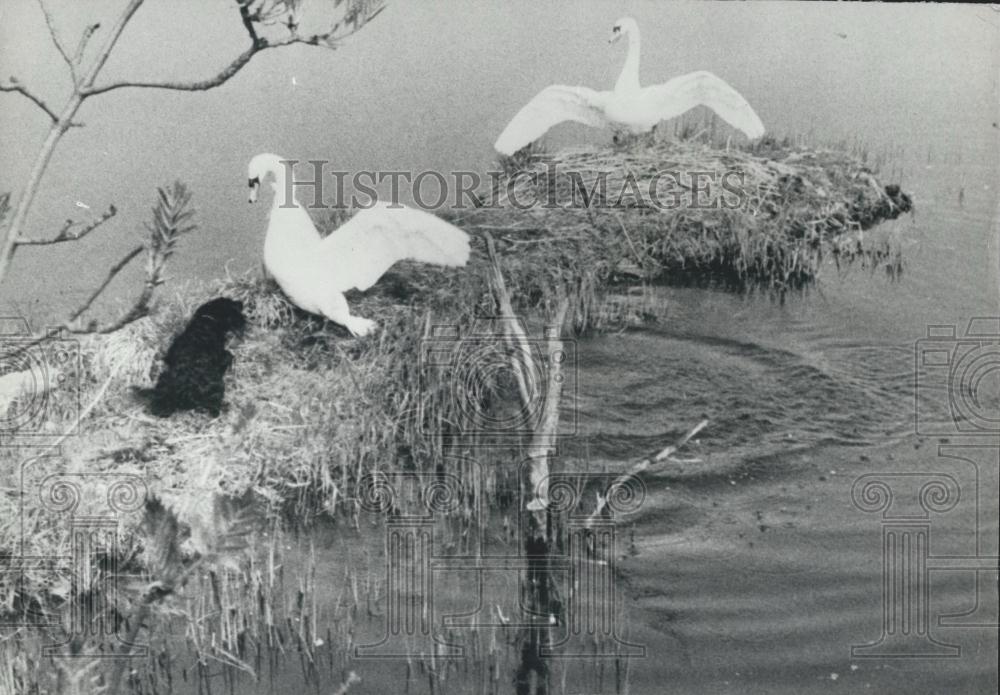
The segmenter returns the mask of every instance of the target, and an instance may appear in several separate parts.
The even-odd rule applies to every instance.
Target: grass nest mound
[[[64,374],[72,388],[50,392],[45,412],[83,412],[74,436],[61,440],[61,455],[25,464],[43,448],[1,448],[0,557],[16,554],[22,539],[30,539],[29,555],[66,554],[65,515],[51,512],[38,492],[52,476],[86,474],[97,514],[105,498],[103,476],[136,475],[193,529],[212,523],[199,518],[218,495],[263,499],[272,512],[301,522],[315,514],[351,509],[363,474],[376,470],[438,472],[446,454],[474,450],[477,435],[463,435],[471,411],[490,412],[518,399],[508,371],[490,368],[509,360],[511,347],[498,329],[491,342],[480,331],[471,347],[461,340],[442,340],[435,327],[447,326],[452,337],[483,328],[482,317],[500,315],[490,243],[517,313],[544,319],[558,300],[570,299],[569,321],[578,330],[601,327],[613,282],[640,284],[690,272],[716,274],[738,284],[786,289],[815,279],[825,249],[840,259],[890,259],[889,252],[866,249],[862,231],[911,208],[909,198],[894,187],[882,187],[861,161],[838,151],[797,149],[764,141],[748,151],[714,149],[687,141],[643,147],[580,149],[507,161],[507,173],[481,198],[482,206],[449,215],[474,238],[470,265],[458,271],[408,263],[397,264],[370,292],[348,296],[355,314],[377,318],[380,328],[371,338],[353,340],[343,329],[294,309],[273,283],[249,276],[227,279],[161,298],[154,313],[116,333],[81,338],[79,368]],[[220,294],[244,301],[248,322],[246,334],[230,348],[236,358],[227,379],[226,408],[218,419],[192,412],[161,419],[146,414],[132,390],[154,384],[162,355],[199,304]],[[662,199],[692,195],[685,172],[733,173],[741,184],[721,193],[740,205],[658,207],[641,195],[661,171],[679,172],[676,177],[659,176],[656,192]],[[25,573],[21,584],[0,582],[0,613],[31,596],[60,594],[44,569]],[[569,205],[578,181],[595,192],[588,205]],[[437,351],[434,367],[421,359],[430,340]],[[45,422],[37,429],[54,437],[59,426]],[[505,457],[522,450],[524,441],[512,441]],[[554,205],[521,205],[529,196]],[[319,225],[332,231],[340,218]]]
[[[649,281],[719,283],[731,289],[767,288],[781,293],[814,283],[827,253],[840,264],[881,268],[894,277],[903,270],[899,246],[890,238],[865,239],[864,230],[912,210],[912,199],[896,185],[882,185],[863,159],[840,149],[810,149],[766,138],[747,149],[715,148],[693,140],[650,143],[642,139],[620,146],[569,149],[550,154],[530,148],[500,162],[504,174],[479,201],[482,206],[455,217],[466,228],[492,231],[504,244],[536,259],[546,255],[554,265],[588,268],[607,280],[628,276]]]

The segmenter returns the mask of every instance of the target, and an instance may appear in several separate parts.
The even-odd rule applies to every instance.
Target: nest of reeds
[[[893,186],[883,187],[857,157],[834,150],[810,150],[764,141],[750,150],[714,149],[699,143],[681,141],[637,146],[577,149],[507,161],[507,173],[474,209],[453,213],[453,220],[473,235],[473,255],[466,269],[443,269],[405,262],[395,267],[369,292],[348,297],[358,314],[377,318],[381,328],[373,339],[352,342],[344,330],[294,309],[272,283],[233,278],[159,306],[156,314],[115,334],[83,342],[83,373],[74,376],[83,403],[100,396],[89,416],[78,457],[91,459],[122,445],[143,451],[143,466],[168,497],[172,488],[180,493],[208,459],[217,463],[212,485],[236,495],[254,488],[280,505],[292,501],[329,508],[354,492],[353,485],[366,469],[399,461],[421,468],[442,458],[445,434],[461,429],[470,409],[490,409],[512,395],[502,372],[456,390],[447,370],[429,373],[419,357],[438,326],[451,326],[456,334],[466,333],[482,317],[503,314],[490,284],[493,268],[486,252],[486,235],[495,238],[498,259],[515,312],[543,319],[559,299],[569,298],[571,325],[579,331],[599,325],[601,299],[612,282],[640,284],[698,274],[745,287],[759,285],[784,290],[814,281],[826,252],[838,259],[899,267],[899,254],[885,241],[872,244],[863,231],[910,209],[910,198]],[[251,326],[234,351],[237,360],[227,386],[228,411],[216,421],[190,414],[164,420],[149,417],[131,397],[131,389],[153,383],[160,354],[202,299],[224,294],[244,301]],[[466,364],[461,341],[454,341],[454,364]]]
[[[881,185],[861,160],[844,152],[806,149],[764,141],[750,150],[714,149],[691,141],[568,151],[512,159],[492,190],[483,192],[479,206],[450,216],[474,237],[470,265],[458,271],[402,262],[369,292],[348,297],[356,314],[377,318],[381,328],[373,338],[353,341],[342,328],[295,310],[272,282],[234,277],[160,302],[153,315],[117,333],[81,342],[81,373],[66,375],[80,388],[76,400],[88,407],[78,435],[63,442],[64,462],[31,467],[23,480],[5,476],[0,517],[14,519],[22,512],[29,536],[45,545],[58,546],[58,530],[44,509],[19,509],[20,489],[32,489],[58,470],[139,474],[167,504],[201,496],[253,494],[267,501],[270,510],[302,521],[315,513],[343,509],[365,474],[378,469],[432,471],[450,454],[476,445],[476,441],[448,438],[467,427],[470,411],[486,412],[518,398],[509,372],[465,369],[479,360],[496,364],[510,359],[501,332],[489,347],[480,334],[472,351],[460,339],[451,342],[453,368],[431,370],[420,360],[428,341],[442,345],[433,330],[444,325],[465,336],[483,317],[503,314],[491,283],[499,266],[515,312],[544,320],[560,300],[570,300],[569,322],[578,330],[599,326],[601,300],[612,282],[638,284],[700,275],[741,287],[764,286],[782,291],[815,281],[824,255],[898,271],[900,258],[889,242],[866,239],[865,229],[910,210],[911,200],[896,187]],[[161,420],[146,414],[131,389],[152,385],[162,352],[202,300],[221,295],[243,300],[250,325],[242,340],[231,347],[236,359],[227,380],[226,408],[220,418],[188,413]],[[9,552],[17,528],[0,524],[0,553]],[[0,582],[0,604],[10,605],[18,589]],[[2,458],[13,476],[20,457],[13,448]],[[496,259],[486,254],[487,238],[496,239]],[[52,393],[51,406],[75,400]],[[42,573],[30,593],[45,592]],[[484,348],[495,349],[496,358],[484,358]],[[180,518],[194,528],[199,520]]]
[[[648,281],[719,283],[731,289],[765,288],[782,292],[814,283],[828,254],[839,266],[857,264],[896,275],[903,269],[899,245],[890,238],[865,238],[864,231],[911,210],[913,201],[895,185],[883,186],[860,158],[842,150],[804,148],[766,138],[748,149],[714,148],[696,141],[636,142],[622,146],[575,148],[552,153],[530,150],[499,162],[505,173],[472,211],[456,216],[465,229],[489,231],[519,258],[530,257],[547,269],[584,268],[600,282],[619,278]]]

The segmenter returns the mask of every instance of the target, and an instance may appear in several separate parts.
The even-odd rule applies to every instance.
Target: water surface
[[[625,11],[637,17],[644,33],[642,77],[648,81],[698,68],[711,69],[738,87],[774,132],[867,147],[885,175],[913,193],[917,212],[874,231],[901,238],[907,270],[897,283],[859,271],[841,275],[828,265],[820,287],[783,303],[701,289],[659,289],[667,318],[658,325],[585,340],[579,345],[579,435],[564,452],[577,466],[614,472],[678,436],[705,416],[711,424],[682,456],[701,460],[667,467],[647,480],[649,496],[630,526],[635,548],[619,564],[631,638],[646,644],[648,657],[632,662],[632,693],[996,692],[996,628],[933,626],[939,637],[963,648],[954,659],[852,659],[850,646],[878,639],[882,584],[880,518],[851,504],[852,483],[867,472],[950,473],[963,483],[963,503],[935,522],[931,553],[996,554],[996,449],[962,450],[980,465],[957,464],[946,448],[984,443],[956,432],[933,438],[914,433],[914,348],[931,324],[954,324],[960,337],[970,318],[998,313],[998,244],[1000,13],[988,7],[605,3],[397,3],[335,54],[301,49],[266,54],[224,88],[196,96],[125,90],[84,108],[86,129],[71,133],[54,160],[30,226],[40,233],[79,211],[77,200],[99,209],[113,200],[123,211],[115,223],[80,248],[19,253],[3,305],[46,313],[78,296],[135,233],[156,186],[179,176],[195,188],[202,229],[182,247],[173,271],[177,282],[256,267],[266,212],[243,203],[245,163],[258,150],[302,158],[329,157],[345,169],[483,169],[491,160],[490,144],[508,118],[538,89],[553,82],[611,85],[623,55],[603,42],[610,23]],[[108,74],[155,76],[208,73],[240,45],[239,25],[226,34],[228,3],[147,3],[124,38]],[[3,67],[56,102],[64,87],[30,1],[12,0],[2,8]],[[0,116],[1,188],[17,187],[44,130],[30,105],[4,94]],[[976,600],[974,572],[934,571],[931,615],[970,611]],[[614,692],[589,670],[568,692]],[[400,682],[357,663],[370,677],[357,691]],[[1000,408],[995,377],[981,390],[983,408]],[[553,144],[598,136],[571,127],[553,135]],[[66,32],[85,20],[83,9],[62,7]],[[148,41],[172,25],[175,50]],[[947,416],[948,392],[941,386],[935,416]],[[281,688],[298,688],[297,676],[288,675]],[[996,593],[978,596],[995,611]],[[324,562],[341,566],[332,549]]]

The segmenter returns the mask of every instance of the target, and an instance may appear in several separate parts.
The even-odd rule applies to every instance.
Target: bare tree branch
[[[16,77],[10,76],[8,84],[0,83],[0,92],[16,92],[21,94],[36,104],[39,108],[43,110],[53,123],[59,122],[58,115],[47,106],[44,101],[39,98],[26,87],[19,82]]]
[[[260,40],[254,25],[255,19],[255,15],[251,15],[249,9],[254,0],[237,0],[242,22],[251,40],[253,46],[259,45]]]
[[[189,82],[170,81],[156,82],[121,81],[101,86],[94,84],[125,28],[144,0],[129,0],[90,65],[83,69],[84,55],[89,42],[99,27],[99,23],[88,25],[82,33],[73,56],[69,56],[57,36],[54,23],[43,0],[37,0],[42,11],[51,37],[62,57],[69,64],[74,80],[74,89],[58,115],[43,100],[12,76],[7,83],[0,83],[0,92],[19,92],[44,111],[51,121],[51,127],[36,157],[9,225],[0,230],[0,284],[6,276],[15,251],[21,245],[42,245],[77,239],[94,230],[103,220],[75,235],[70,236],[71,222],[52,240],[32,239],[21,236],[24,226],[37,194],[41,180],[62,137],[68,129],[83,125],[73,120],[84,101],[90,97],[124,87],[140,87],[187,91],[204,91],[223,84],[236,74],[258,53],[267,49],[298,44],[322,46],[333,49],[344,39],[355,33],[378,15],[385,8],[385,0],[346,0],[346,7],[339,21],[333,21],[328,32],[306,36],[298,35],[298,20],[299,0],[235,0],[244,27],[252,44],[214,76],[204,80]],[[279,39],[267,39],[258,33],[260,26],[270,26],[280,24],[287,28],[289,35]],[[336,7],[345,4],[345,0],[337,0]]]
[[[0,83],[0,92],[15,92],[20,93],[36,104],[41,109],[42,109],[51,120],[53,124],[59,124],[59,117],[44,101],[19,82],[16,77],[10,76],[8,84]],[[67,127],[83,127],[84,123],[74,122],[71,121]]]
[[[595,523],[601,516],[604,509],[607,505],[607,499],[614,496],[615,489],[628,484],[629,479],[648,469],[654,464],[664,461],[676,461],[670,457],[709,424],[709,419],[703,419],[672,445],[666,447],[653,456],[647,457],[635,464],[627,471],[618,476],[608,487],[603,495],[598,493],[596,507],[586,520],[585,528],[592,528]]]
[[[549,461],[558,430],[559,406],[562,390],[561,362],[553,361],[546,370],[537,368],[538,357],[532,354],[529,341],[514,312],[492,236],[487,231],[486,236],[488,253],[491,264],[491,286],[501,313],[508,345],[521,356],[510,355],[510,366],[516,377],[523,406],[530,409],[540,396],[544,403],[542,417],[532,435],[528,453],[531,463],[529,474],[532,497],[526,509],[541,513],[548,505],[548,489]],[[561,331],[569,305],[568,298],[560,292],[556,309],[549,319],[549,324],[546,329],[546,354],[555,354],[562,350]],[[528,382],[526,373],[542,373],[546,373],[547,384],[542,392],[542,385]]]
[[[76,67],[74,62],[70,57],[58,37],[53,19],[46,6],[44,0],[36,0],[39,6],[44,15],[47,28],[52,42],[68,67],[74,84],[77,82]]]
[[[529,478],[534,498],[528,502],[526,508],[535,512],[536,518],[542,528],[541,523],[544,519],[544,511],[548,504],[548,486],[550,471],[550,458],[554,456],[559,423],[559,408],[564,379],[561,374],[563,368],[560,360],[552,360],[546,372],[546,386],[544,391],[542,416],[537,424],[528,449],[528,456],[531,461],[529,472]],[[554,355],[562,352],[561,332],[569,306],[569,299],[561,292],[556,309],[547,319],[548,325],[545,330],[546,354]]]
[[[95,24],[88,25],[82,33],[72,60],[74,64],[79,65],[82,61],[83,55],[90,39],[96,30],[100,27],[100,23],[93,23]]]
[[[74,85],[74,89],[63,109],[61,116],[57,116],[38,99],[15,84],[8,91],[20,91],[45,110],[52,120],[52,125],[36,157],[10,224],[3,232],[3,239],[0,245],[0,284],[6,276],[14,254],[22,237],[22,229],[38,192],[40,182],[50,162],[56,147],[67,130],[72,126],[74,117],[85,99],[82,89],[91,86],[108,58],[121,33],[143,0],[130,0],[113,27],[105,44],[83,77]]]
[[[525,371],[533,360],[529,342],[522,326],[518,321],[509,296],[492,235],[486,232],[487,249],[491,267],[491,283],[500,311],[506,341],[510,348],[520,353],[520,359],[511,358],[511,366],[515,375],[523,408],[530,409],[537,396],[537,389],[541,386],[528,378]]]
[[[85,98],[126,87],[160,89],[182,91],[205,91],[222,85],[246,66],[257,53],[267,50],[297,44],[320,46],[335,49],[339,42],[354,34],[381,12],[385,7],[380,4],[368,9],[366,14],[360,16],[355,12],[350,13],[351,21],[343,24],[337,23],[327,32],[305,36],[300,36],[294,33],[281,39],[273,40],[258,36],[254,25],[256,14],[251,14],[249,9],[250,5],[242,0],[237,0],[242,21],[252,41],[250,46],[217,74],[204,80],[187,82],[177,81],[140,81],[124,80],[96,87],[86,86],[80,92]],[[350,28],[338,33],[342,26]]]
[[[130,261],[143,251],[144,245],[139,245],[128,253],[117,263],[110,268],[107,276],[103,282],[97,287],[84,303],[71,314],[67,324],[71,324],[76,321],[79,317],[91,307],[95,300],[99,297],[114,278],[127,266]]]
[[[77,90],[77,95],[81,102],[85,95],[85,90],[91,86],[106,62],[125,27],[144,0],[130,0],[113,27],[105,43],[94,62],[90,67]]]
[[[126,87],[147,88],[187,91],[205,91],[221,85],[237,73],[263,48],[252,46],[242,53],[220,72],[213,77],[204,80],[193,82],[142,82],[124,81],[113,83],[99,87],[84,89],[83,94],[88,97]]]
[[[63,227],[55,237],[48,239],[28,239],[24,238],[16,240],[17,245],[48,245],[65,242],[80,240],[117,214],[117,208],[112,204],[104,214],[99,218],[77,232],[72,232],[72,229],[81,223],[76,223],[71,220],[67,220]]]
[[[190,222],[194,212],[190,207],[191,194],[181,182],[177,181],[170,188],[162,187],[158,189],[157,203],[152,210],[152,223],[145,225],[150,234],[149,242],[134,249],[111,268],[107,277],[83,306],[72,315],[69,323],[75,322],[90,306],[124,267],[141,251],[146,250],[146,276],[142,290],[130,307],[109,323],[102,325],[89,324],[85,332],[111,333],[149,314],[153,297],[157,287],[164,282],[163,273],[180,237],[194,230],[197,226]]]
[[[157,287],[165,282],[163,273],[180,237],[197,228],[191,221],[194,212],[190,207],[191,194],[181,182],[176,181],[170,188],[162,187],[158,189],[157,203],[152,210],[152,223],[145,225],[150,234],[149,242],[135,247],[110,268],[105,279],[89,296],[62,324],[26,343],[19,343],[13,354],[15,356],[65,331],[77,334],[111,333],[149,314],[153,297]],[[80,319],[128,264],[145,249],[147,257],[145,279],[142,290],[131,305],[111,321],[100,325],[95,319],[84,324]],[[4,196],[0,194],[0,220],[2,220]]]

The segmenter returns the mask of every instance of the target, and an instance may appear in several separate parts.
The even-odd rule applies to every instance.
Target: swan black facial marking
[[[615,25],[612,30],[614,34],[615,33],[619,33],[621,28],[620,25]]]
[[[248,178],[248,187],[250,188],[254,188],[260,184],[260,180],[259,177]]]

